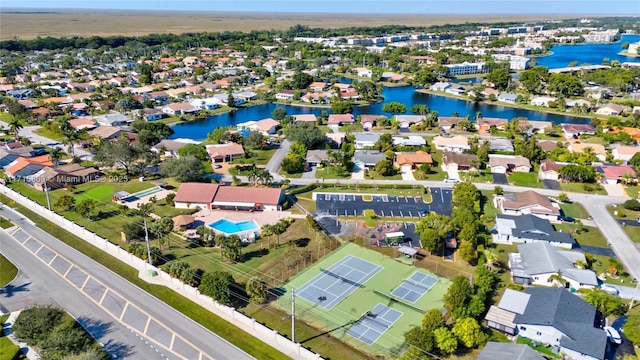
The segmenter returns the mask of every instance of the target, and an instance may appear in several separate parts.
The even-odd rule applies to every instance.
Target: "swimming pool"
[[[227,235],[236,234],[245,232],[249,232],[258,231],[260,228],[255,220],[248,220],[244,221],[236,222],[231,221],[224,218],[218,220],[208,225],[212,228]]]

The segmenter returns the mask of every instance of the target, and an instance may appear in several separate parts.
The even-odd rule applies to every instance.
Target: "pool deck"
[[[196,217],[194,229],[187,230],[185,233],[186,236],[195,236],[195,228],[200,225],[208,225],[222,218],[235,222],[239,222],[249,220],[255,220],[259,227],[261,227],[266,224],[274,224],[282,219],[290,217],[296,218],[297,216],[287,211],[253,211],[255,212],[241,211],[215,210],[202,210],[192,215]]]

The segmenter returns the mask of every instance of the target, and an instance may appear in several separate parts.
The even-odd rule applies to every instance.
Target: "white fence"
[[[146,274],[148,270],[154,269],[160,278],[169,282],[171,288],[185,297],[201,305],[222,318],[294,359],[322,360],[321,356],[305,348],[301,344],[295,343],[278,332],[259,323],[254,319],[236,311],[234,308],[219,304],[210,297],[200,294],[198,289],[185,284],[158,268],[151,266],[139,258],[134,256],[121,247],[114,244],[81,226],[48,209],[5,186],[0,184],[0,189],[4,195],[17,202],[87,242]]]

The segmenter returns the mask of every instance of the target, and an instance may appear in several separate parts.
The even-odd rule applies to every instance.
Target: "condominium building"
[[[465,62],[458,64],[454,64],[444,65],[449,69],[448,76],[452,76],[472,74],[484,73],[488,71],[487,67],[486,67],[484,62],[471,63],[469,62]]]

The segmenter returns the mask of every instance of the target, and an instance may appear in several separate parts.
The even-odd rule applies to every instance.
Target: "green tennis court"
[[[431,309],[442,309],[444,295],[450,284],[450,280],[440,277],[425,270],[403,263],[372,250],[348,243],[342,246],[313,266],[300,273],[284,286],[285,293],[275,301],[275,305],[289,313],[291,308],[291,288],[295,289],[297,294],[302,295],[296,297],[296,312],[297,318],[323,330],[331,331],[331,335],[340,339],[365,352],[392,358],[396,357],[404,342],[404,333],[413,327],[419,325],[425,312]],[[429,278],[436,281],[414,301],[410,301],[392,292],[418,276],[415,274],[421,274],[420,278]],[[373,329],[371,315],[378,310],[395,314],[394,321],[387,321]],[[367,265],[360,271],[371,276],[353,276],[359,264]],[[345,263],[354,269],[352,273],[343,272],[346,268]],[[375,273],[368,263],[380,268]],[[343,287],[338,297],[331,295]],[[323,302],[331,302],[331,306],[324,306]],[[306,339],[295,339],[300,343]]]

